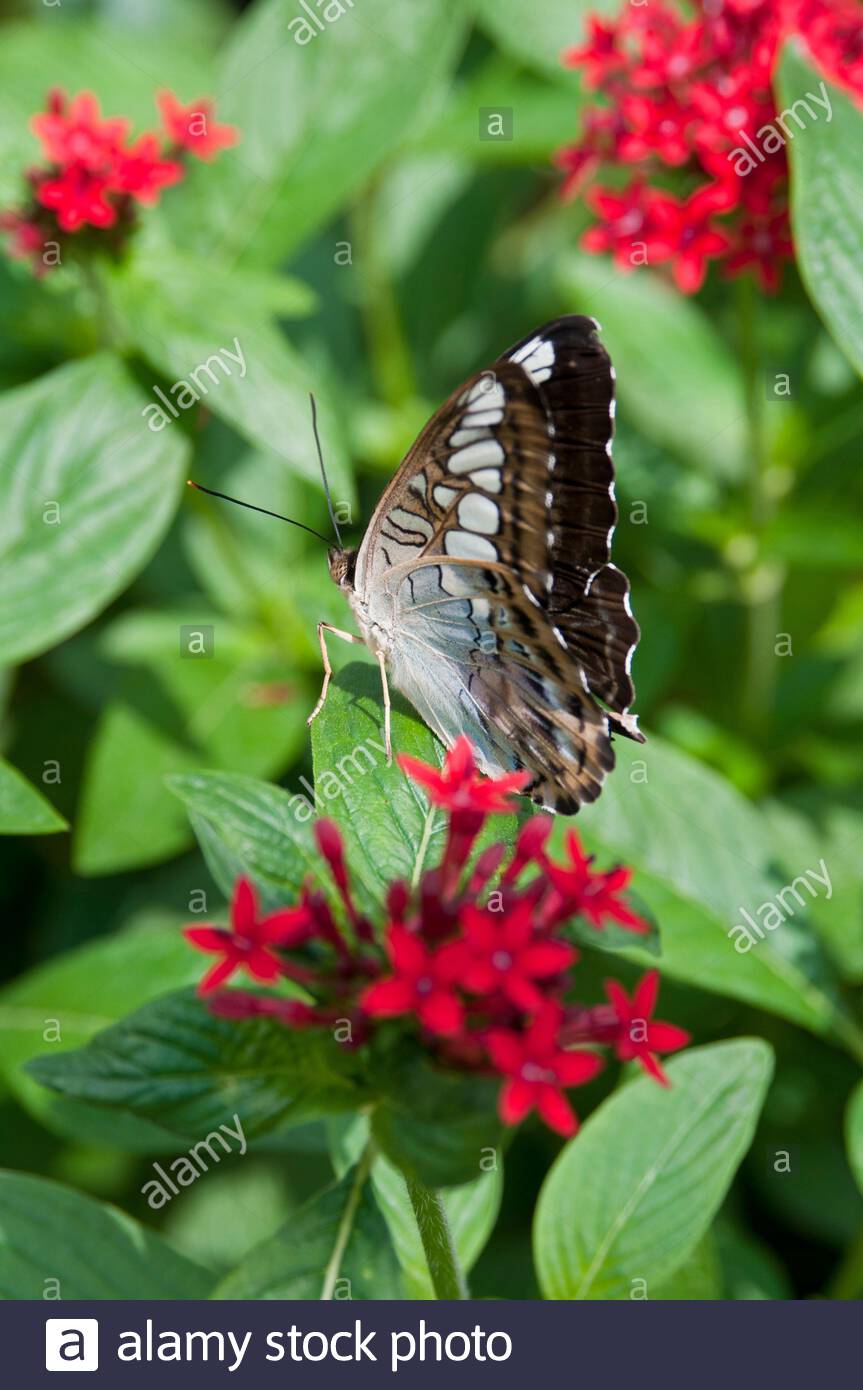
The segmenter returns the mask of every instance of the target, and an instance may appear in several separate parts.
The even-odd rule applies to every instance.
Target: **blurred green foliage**
[[[343,528],[358,537],[387,477],[443,395],[534,325],[564,311],[592,313],[602,322],[619,378],[617,560],[630,576],[643,639],[633,666],[653,792],[649,825],[610,790],[578,821],[591,846],[631,862],[659,927],[670,981],[663,1010],[705,1042],[751,1032],[774,1044],[777,1070],[753,1147],[709,1237],[674,1296],[768,1297],[863,1294],[860,1091],[842,1125],[863,1057],[857,1020],[863,965],[863,645],[863,481],[860,470],[863,290],[842,271],[859,253],[863,117],[849,104],[792,150],[797,245],[806,286],[792,274],[777,300],[719,282],[686,301],[649,270],[630,278],[577,251],[584,210],[560,204],[550,155],[576,132],[580,91],[554,55],[577,39],[586,4],[365,0],[303,48],[290,39],[293,0],[256,0],[241,14],[214,0],[29,4],[5,5],[0,33],[0,201],[13,204],[37,149],[26,125],[52,85],[96,91],[106,111],[152,125],[154,91],[167,85],[186,102],[208,93],[243,141],[162,199],[126,259],[91,282],[69,264],[38,282],[20,265],[0,259],[0,709],[0,820],[5,941],[0,949],[0,1162],[117,1204],[174,1246],[170,1287],[190,1297],[267,1240],[319,1185],[331,1145],[319,1126],[275,1134],[154,1219],[140,1193],[154,1155],[177,1152],[177,1138],[153,1116],[117,1118],[84,1101],[51,1096],[20,1070],[59,1017],[64,1048],[196,977],[198,966],[176,932],[202,889],[213,919],[223,908],[167,776],[269,777],[297,796],[313,773],[305,720],[320,684],[315,622],[347,620],[320,546],[297,530],[184,491],[184,475],[327,530],[306,397],[316,391],[333,494]],[[509,1152],[501,1219],[472,1279],[475,1294],[537,1296],[527,1254],[531,1212],[556,1142],[529,1126]],[[743,958],[726,941],[732,922],[823,856],[834,891]],[[248,360],[247,377],[224,383],[158,434],[145,428],[142,406],[236,336]],[[513,139],[480,140],[480,108],[512,108]],[[212,627],[211,659],[180,656],[181,627]],[[129,1230],[106,1219],[99,1237],[124,1260]],[[826,190],[844,189],[847,216],[825,221]],[[806,69],[790,54],[782,72],[790,100]],[[493,1219],[486,1197],[473,1238],[474,1259]],[[208,858],[229,853],[215,817]],[[63,521],[52,529],[44,507],[59,499]],[[94,1222],[84,1205],[56,1219]],[[41,1198],[19,1180],[22,1209]]]

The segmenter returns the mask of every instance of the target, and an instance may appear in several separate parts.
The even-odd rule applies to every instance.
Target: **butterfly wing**
[[[393,680],[448,745],[462,731],[475,741],[486,771],[525,766],[532,770],[534,796],[556,809],[570,810],[598,795],[604,774],[612,767],[611,730],[641,739],[629,710],[634,694],[629,668],[639,632],[630,609],[628,581],[609,560],[616,510],[610,447],[613,425],[613,370],[591,319],[568,316],[539,329],[454,393],[428,424],[382,497],[357,557],[354,583],[358,602],[384,640]]]

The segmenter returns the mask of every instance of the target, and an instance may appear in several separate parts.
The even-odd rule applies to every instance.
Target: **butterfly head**
[[[357,554],[356,550],[347,550],[337,547],[331,547],[328,552],[328,564],[331,577],[338,586],[343,589],[353,589]]]

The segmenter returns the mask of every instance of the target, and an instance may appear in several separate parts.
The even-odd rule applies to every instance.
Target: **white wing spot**
[[[450,556],[463,559],[478,560],[496,560],[498,555],[496,546],[486,538],[470,532],[455,530],[449,530],[445,537],[445,551]]]
[[[500,466],[505,460],[504,450],[498,441],[490,439],[470,444],[454,453],[447,462],[450,471],[457,474],[466,473],[483,466]]]
[[[472,492],[464,496],[458,505],[457,514],[460,525],[468,530],[488,534],[494,534],[498,531],[500,519],[498,507],[496,503],[484,495]]]
[[[550,378],[555,360],[554,346],[552,340],[534,337],[525,344],[513,355],[512,360],[519,363],[533,382],[538,385]]]
[[[569,647],[561,631],[557,626],[553,626],[552,629],[553,634],[558,642],[565,650]]]
[[[459,493],[454,489],[438,483],[433,490],[433,496],[438,505],[447,510]]]
[[[499,493],[502,489],[501,471],[497,468],[488,468],[475,471],[470,475],[473,484],[487,492]]]

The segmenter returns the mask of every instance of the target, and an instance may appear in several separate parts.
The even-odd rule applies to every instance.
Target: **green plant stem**
[[[326,1268],[320,1297],[322,1301],[332,1300],[335,1289],[365,1183],[369,1177],[373,1155],[373,1145],[368,1142],[358,1162],[351,1191],[339,1227],[331,1256]]]
[[[741,577],[746,608],[747,641],[746,660],[742,689],[742,722],[752,735],[758,735],[767,723],[773,700],[777,660],[775,646],[780,610],[782,572],[779,566],[764,559],[761,553],[761,539],[771,514],[771,499],[765,484],[765,476],[769,462],[764,420],[765,388],[758,336],[755,284],[745,275],[737,281],[739,349],[744,385],[747,425],[747,490],[749,523],[757,548],[755,559]]]
[[[406,1184],[429,1270],[436,1298],[440,1300],[462,1300],[468,1297],[464,1276],[459,1264],[448,1219],[439,1193],[430,1189],[413,1177],[405,1175]]]

